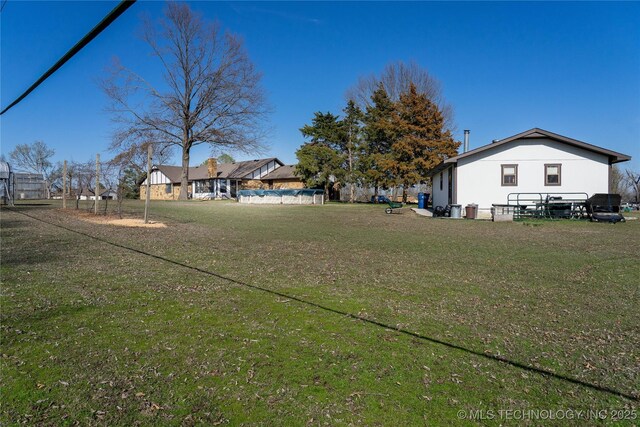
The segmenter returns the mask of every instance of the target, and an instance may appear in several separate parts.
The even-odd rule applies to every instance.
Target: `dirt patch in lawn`
[[[113,215],[102,215],[79,211],[65,211],[66,214],[73,216],[85,221],[98,224],[111,225],[126,227],[160,228],[167,228],[166,224],[155,221],[150,221],[145,224],[143,219],[137,218],[123,218]]]

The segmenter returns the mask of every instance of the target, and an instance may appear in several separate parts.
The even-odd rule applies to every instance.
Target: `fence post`
[[[63,165],[63,180],[62,199],[62,203],[63,209],[66,209],[66,199],[67,179],[67,162],[68,161],[64,160]]]
[[[151,175],[152,163],[151,165],[152,157],[153,147],[150,142],[148,146],[147,167],[147,176],[146,195],[145,202],[144,219],[144,223],[147,224],[148,222],[148,213],[150,201],[150,187]]]
[[[100,155],[96,153],[96,172],[95,193],[95,205],[94,203],[95,211],[96,216],[98,213],[98,207],[99,187],[99,183],[100,161]]]

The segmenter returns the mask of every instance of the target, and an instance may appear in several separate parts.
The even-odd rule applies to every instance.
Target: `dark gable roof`
[[[273,171],[261,179],[266,180],[290,179],[300,179],[295,173],[295,169],[296,165],[286,165],[278,168]]]
[[[430,171],[428,175],[432,176],[445,169],[448,164],[455,164],[460,159],[479,153],[496,148],[500,146],[519,139],[534,139],[545,138],[560,142],[604,155],[608,157],[611,164],[631,160],[630,156],[570,138],[557,134],[538,128],[534,128],[501,140],[496,140],[491,143],[459,155],[448,159],[443,162]]]
[[[432,177],[443,171],[449,167],[451,167],[451,163],[446,163],[449,159],[442,162],[432,169],[427,172],[427,177]]]
[[[242,178],[256,170],[268,164],[269,162],[274,161],[282,166],[282,162],[276,158],[268,158],[264,159],[259,159],[255,160],[224,164],[218,164],[218,177],[223,178],[241,179]]]
[[[156,169],[163,173],[172,183],[179,183],[181,175],[181,167],[177,166],[160,165],[153,168]],[[190,170],[192,169],[194,168],[190,168]]]
[[[267,158],[231,163],[221,163],[217,164],[217,172],[215,178],[224,179],[241,179],[247,175],[273,161],[274,161],[282,166],[282,162],[276,158]],[[178,166],[160,165],[154,168],[161,172],[173,183],[180,183],[182,167]],[[208,173],[208,169],[206,165],[202,165],[195,167],[189,167],[189,181],[209,179]]]

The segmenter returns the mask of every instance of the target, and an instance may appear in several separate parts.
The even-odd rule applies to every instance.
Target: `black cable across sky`
[[[56,71],[60,68],[113,22],[131,6],[137,1],[135,0],[123,0],[101,21],[75,45],[47,71],[21,95],[5,108],[0,113],[2,115],[21,101]]]

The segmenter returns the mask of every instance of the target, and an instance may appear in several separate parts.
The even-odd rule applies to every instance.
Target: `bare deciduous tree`
[[[445,128],[453,132],[455,129],[453,109],[451,105],[447,104],[444,99],[440,82],[425,69],[414,62],[406,63],[399,61],[387,65],[379,76],[374,74],[360,77],[355,85],[347,90],[345,95],[348,100],[353,100],[363,111],[372,106],[372,96],[381,83],[389,98],[395,102],[399,101],[400,95],[409,92],[410,85],[413,83],[419,93],[424,95],[437,106],[442,113],[445,120]]]
[[[625,169],[625,173],[628,184],[632,189],[634,193],[636,203],[640,202],[640,172],[636,172],[631,169]]]
[[[142,143],[134,143],[129,145],[123,150],[118,153],[109,163],[125,169],[128,168],[132,168],[139,176],[146,175],[147,163],[147,153],[149,142]],[[167,145],[158,150],[154,150],[152,163],[155,165],[160,165],[165,164],[170,160],[172,152],[172,145]],[[154,144],[155,148],[158,148],[158,144]]]
[[[82,194],[87,195],[94,191],[93,190],[95,179],[95,160],[89,160],[85,162],[80,162],[74,161],[69,164],[68,168],[69,182],[75,194],[76,202],[76,209],[79,209],[79,204]]]
[[[629,187],[626,176],[620,169],[617,165],[612,165],[611,172],[609,177],[610,181],[610,192],[621,195],[623,200],[628,199],[629,195]]]
[[[85,162],[69,162],[67,169],[68,181],[70,186],[75,194],[76,202],[76,209],[79,209],[80,196],[84,196],[90,203],[86,205],[87,210],[93,210],[96,199],[104,193],[108,194],[107,190],[116,190],[117,188],[120,170],[118,168],[120,164],[115,164],[110,161],[100,163],[99,174],[100,187],[99,194],[96,194],[96,161],[92,159]],[[109,205],[107,200],[102,207],[105,214]]]
[[[262,76],[255,69],[243,47],[241,39],[227,32],[223,33],[217,23],[209,24],[183,3],[168,3],[164,18],[158,26],[149,21],[145,23],[143,37],[163,68],[165,89],[154,88],[147,80],[115,61],[109,77],[102,82],[103,89],[112,102],[109,108],[120,127],[113,137],[112,149],[129,149],[132,145],[150,141],[155,144],[181,147],[182,169],[180,199],[186,199],[190,151],[193,146],[206,143],[217,149],[229,149],[248,153],[262,150],[265,133],[264,121],[269,111],[260,82]]]
[[[31,144],[18,144],[9,154],[10,159],[14,162],[17,167],[26,171],[42,175],[45,181],[46,197],[50,199],[51,187],[50,175],[53,170],[53,165],[50,158],[55,154],[55,150],[49,147],[42,141],[36,141]]]

